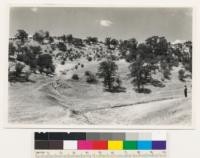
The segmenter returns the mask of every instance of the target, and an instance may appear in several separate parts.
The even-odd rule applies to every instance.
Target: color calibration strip
[[[83,156],[87,157],[88,156],[94,155],[91,157],[96,157],[106,155],[103,157],[111,157],[112,155],[116,157],[119,155],[122,157],[132,156],[137,157],[141,156],[150,158],[159,157],[166,157],[166,145],[167,147],[166,138],[166,134],[164,133],[105,133],[96,133],[92,132],[84,133],[85,132],[80,133],[74,132],[76,133],[54,132],[48,132],[46,133],[35,133],[35,158],[39,158],[41,157],[48,158],[49,155],[53,155],[59,158],[62,157],[72,157],[76,155],[80,155],[79,157]]]
[[[78,150],[166,150],[166,136],[164,135],[155,136],[150,133],[70,133],[58,132],[60,133],[55,132],[49,133],[35,133],[35,149],[40,150],[50,150],[54,149],[63,150],[69,150],[73,149]]]

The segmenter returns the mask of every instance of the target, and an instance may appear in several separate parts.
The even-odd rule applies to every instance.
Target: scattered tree
[[[21,41],[24,45],[25,40],[29,39],[28,38],[28,32],[27,34],[25,30],[20,30],[22,29],[18,30],[17,29],[17,34],[14,36],[18,39],[21,40]]]
[[[91,36],[87,37],[87,39],[85,40],[87,44],[90,44],[88,45],[93,44],[99,43],[98,42],[98,38],[96,37],[89,37]]]
[[[63,42],[66,42],[67,40],[66,35],[63,35],[60,37]]]
[[[109,49],[110,47],[110,45],[111,39],[112,38],[109,37],[105,38],[105,44]]]
[[[83,43],[82,39],[78,38],[73,38],[73,44],[77,47],[83,47],[84,46]]]
[[[111,49],[115,50],[117,47],[119,43],[118,40],[113,38],[112,40],[111,38],[110,45],[110,49]]]
[[[49,43],[53,43],[54,42],[54,38],[50,36],[49,39]]]
[[[122,54],[123,59],[124,58],[129,62],[130,62],[136,59],[136,54],[138,42],[137,41],[135,38],[130,38],[132,39],[121,41],[121,42],[119,46],[119,49]]]
[[[178,74],[179,72],[179,80],[181,81],[185,81],[185,72],[182,68],[181,70],[179,70]]]
[[[33,39],[38,42],[41,43],[43,43],[44,39],[48,39],[50,36],[48,31],[45,31],[41,30],[37,32],[33,35]]]
[[[131,63],[131,65],[129,67],[131,74],[131,76],[133,77],[132,84],[133,82],[134,86],[137,86],[137,90],[138,92],[142,92],[144,89],[145,79],[145,75],[146,71],[148,71],[148,69],[146,67],[146,65],[143,60],[139,57],[138,57],[135,62]]]
[[[152,51],[152,53],[156,56],[166,55],[166,52],[167,54],[169,44],[165,37],[153,36],[151,37],[146,39],[146,44],[151,47]]]
[[[69,35],[66,35],[66,38],[67,42],[71,44],[73,41],[73,37],[70,33]]]
[[[99,76],[104,78],[103,84],[104,82],[104,87],[108,89],[110,91],[112,91],[113,88],[114,78],[116,75],[118,67],[114,61],[108,59],[105,61],[101,62],[99,66],[98,71]]]
[[[108,36],[105,40],[105,44],[109,50],[110,49],[113,50],[118,46],[119,42],[118,40],[113,38],[113,39],[109,37]]]

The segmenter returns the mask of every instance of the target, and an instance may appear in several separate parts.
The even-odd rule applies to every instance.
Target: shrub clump
[[[15,66],[15,68],[16,76],[20,76],[20,73],[21,75],[23,68],[26,66],[20,63],[17,63]]]
[[[88,75],[92,74],[92,72],[87,70],[86,72],[85,70],[85,76],[90,76]]]
[[[73,80],[79,80],[79,78],[78,74],[73,74],[72,77]]]
[[[92,57],[88,57],[87,59],[89,62],[92,61]]]
[[[90,71],[85,71],[85,76],[87,77],[86,80],[87,83],[96,83],[97,81],[96,75],[94,74]]]
[[[165,69],[167,70],[163,70],[165,71],[163,72],[164,78],[169,79],[170,79],[170,76],[171,74],[169,69]]]
[[[178,74],[179,72],[179,76],[178,76],[180,81],[185,81],[185,72],[182,68],[181,70],[179,70]]]
[[[87,77],[86,82],[91,83],[97,83],[97,80],[95,75],[93,74],[88,76]]]
[[[65,61],[63,59],[61,62],[61,65],[65,65]]]

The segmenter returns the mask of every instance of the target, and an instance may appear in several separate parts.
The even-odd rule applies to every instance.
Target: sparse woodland
[[[98,65],[98,71],[93,74],[89,74],[87,79],[88,83],[95,81],[94,83],[98,82],[98,78],[103,78],[103,84],[106,90],[112,92],[121,88],[123,83],[118,72],[118,68],[117,61],[124,60],[130,65],[128,67],[130,72],[129,74],[132,79],[131,82],[135,88],[135,91],[140,93],[145,92],[150,92],[150,89],[146,89],[144,85],[149,84],[164,87],[164,80],[170,80],[173,67],[177,67],[181,65],[182,67],[178,72],[180,81],[184,82],[189,76],[191,79],[192,69],[192,41],[187,41],[183,43],[170,43],[165,37],[153,36],[146,39],[144,43],[138,43],[137,39],[133,38],[126,40],[115,39],[110,37],[105,38],[105,41],[99,41],[97,37],[88,37],[84,39],[77,38],[70,34],[68,35],[63,35],[59,37],[52,37],[48,31],[40,30],[31,36],[24,30],[18,30],[14,38],[9,40],[9,81],[12,82],[29,81],[29,77],[33,74],[43,74],[52,77],[56,76],[55,70],[58,64],[65,65],[66,63],[75,61],[79,59],[86,59],[87,62],[96,62]],[[79,63],[74,66],[74,69],[79,69],[83,68],[85,63]],[[152,75],[158,73],[162,73],[160,80],[152,78]],[[78,74],[73,74],[72,79],[78,80],[79,78]]]
[[[137,124],[141,125],[145,124],[149,125],[153,123],[158,125],[187,124],[191,124],[191,107],[192,53],[192,41],[187,41],[180,43],[170,43],[165,37],[153,36],[146,39],[143,43],[139,43],[135,38],[124,40],[108,37],[104,40],[100,40],[96,37],[87,37],[83,39],[75,37],[71,34],[54,37],[49,32],[41,30],[31,35],[27,32],[23,30],[17,30],[15,38],[10,38],[9,45],[9,102],[9,121],[15,123],[29,123],[76,124],[115,124],[132,125]],[[184,87],[187,86],[188,97],[184,98]]]

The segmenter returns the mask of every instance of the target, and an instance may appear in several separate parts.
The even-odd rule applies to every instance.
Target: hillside
[[[191,80],[192,72],[191,64],[192,54],[192,46],[190,41],[180,45],[172,45],[163,37],[153,36],[147,39],[145,43],[139,43],[134,38],[129,40],[119,41],[115,39],[108,38],[103,42],[99,41],[95,38],[89,37],[84,40],[70,36],[64,36],[52,39],[45,37],[42,41],[38,33],[37,39],[20,40],[15,38],[9,45],[9,109],[8,122],[12,124],[58,124],[77,125],[81,124],[98,125],[185,125],[191,125],[192,115],[192,94],[191,96],[192,86]],[[188,97],[186,98],[184,94],[186,88]],[[40,32],[41,36],[46,34],[44,32]]]
[[[65,74],[58,73],[55,77],[51,78],[40,75],[32,75],[30,79],[38,81],[34,83],[17,83],[10,85],[9,90],[10,97],[9,102],[10,107],[9,114],[9,121],[15,124],[20,123],[28,124],[33,123],[38,124],[86,124],[105,125],[108,121],[109,124],[140,125],[147,125],[151,124],[162,125],[171,125],[176,124],[185,125],[191,123],[191,93],[189,93],[189,97],[185,99],[183,91],[185,83],[178,80],[178,71],[181,67],[174,68],[172,72],[172,76],[171,80],[165,80],[165,87],[161,88],[150,85],[146,85],[145,88],[150,88],[152,92],[149,94],[137,93],[132,89],[134,88],[129,77],[128,63],[123,60],[118,61],[117,63],[119,67],[119,73],[122,79],[122,85],[126,92],[112,93],[104,91],[101,81],[96,84],[88,84],[85,80],[84,72],[88,70],[92,72],[97,72],[97,62],[84,62],[86,61],[80,60],[85,63],[84,67],[77,70],[71,69]],[[66,65],[60,67],[59,71],[63,71],[67,68],[74,63],[66,63]],[[81,77],[79,81],[72,80],[71,76],[75,73]],[[191,81],[188,79],[188,89],[191,90]],[[157,78],[159,78],[159,74],[156,74]]]

